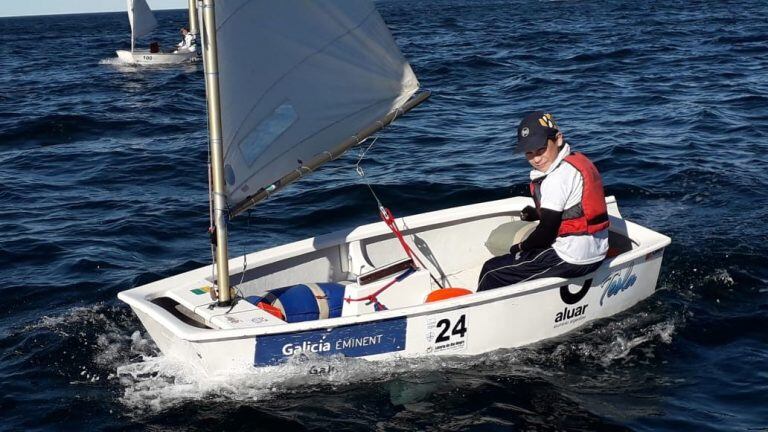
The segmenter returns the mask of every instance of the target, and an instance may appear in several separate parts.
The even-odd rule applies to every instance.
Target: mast
[[[135,17],[134,10],[134,5],[133,1],[130,1],[130,6],[129,10],[130,18],[129,16],[130,21],[131,31],[131,53],[135,52],[134,51],[135,42],[134,21]]]
[[[191,34],[196,36],[198,33],[198,23],[197,4],[197,0],[188,0],[189,18],[189,30]]]
[[[231,302],[231,296],[228,263],[227,234],[227,210],[223,163],[223,149],[219,85],[215,13],[214,0],[203,0],[203,15],[205,75],[210,148],[211,156],[212,200],[215,230],[216,250],[215,254],[218,291],[218,306],[229,306]]]

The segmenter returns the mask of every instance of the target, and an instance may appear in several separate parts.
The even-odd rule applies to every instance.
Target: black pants
[[[583,265],[570,264],[562,260],[552,248],[519,252],[519,257],[509,254],[489,259],[484,265],[481,271],[478,283],[478,291],[483,291],[535,279],[550,277],[560,277],[567,278],[583,276],[596,270],[602,262]]]

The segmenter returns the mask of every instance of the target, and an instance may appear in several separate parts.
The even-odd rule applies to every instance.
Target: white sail
[[[152,11],[145,0],[127,0],[128,15],[132,31],[133,39],[141,37],[151,32],[157,25],[156,19]]]
[[[370,0],[288,0],[274,1],[216,0],[215,5],[218,45],[219,82],[224,164],[228,205],[234,206],[262,189],[266,189],[283,176],[299,168],[306,161],[327,152],[404,104],[418,89],[418,81],[396,45],[388,29]]]

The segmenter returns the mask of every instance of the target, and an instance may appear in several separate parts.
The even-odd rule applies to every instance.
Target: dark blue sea
[[[465,360],[426,361],[422,364],[361,366],[320,380],[276,376],[233,381],[201,379],[161,356],[129,308],[115,298],[120,291],[208,264],[207,126],[202,66],[138,68],[116,65],[114,50],[129,47],[129,27],[125,13],[0,19],[0,429],[9,431],[88,430],[208,431],[212,430],[551,431],[572,430],[767,431],[768,423],[768,3],[761,1],[558,1],[424,0],[378,2],[380,11],[431,98],[382,134],[363,165],[379,197],[399,216],[526,193],[527,162],[511,154],[516,124],[525,112],[535,109],[552,111],[573,147],[588,154],[602,171],[608,194],[616,195],[623,216],[672,237],[655,295],[625,313],[590,325],[567,337]],[[376,204],[354,170],[355,150],[231,223],[233,256],[376,220]],[[186,23],[185,11],[157,12],[160,29],[153,37],[166,47],[178,41],[177,29]]]

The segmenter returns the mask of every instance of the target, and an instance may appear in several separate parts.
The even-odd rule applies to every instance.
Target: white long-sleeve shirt
[[[583,187],[583,179],[580,172],[569,163],[563,163],[563,159],[571,153],[570,146],[566,143],[546,172],[541,172],[535,169],[531,170],[530,176],[531,180],[536,180],[546,176],[541,185],[541,208],[559,212],[581,203]],[[571,264],[584,265],[598,262],[604,259],[608,250],[608,228],[593,234],[558,236],[552,246],[556,253],[562,260]]]
[[[178,50],[181,51],[185,50],[192,52],[196,51],[195,39],[195,35],[191,34],[192,33],[187,33],[182,41],[177,44]]]

